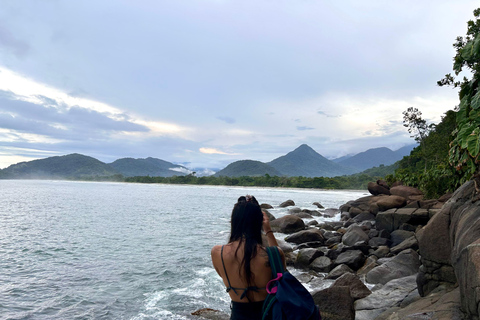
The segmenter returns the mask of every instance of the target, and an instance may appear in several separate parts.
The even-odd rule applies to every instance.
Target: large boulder
[[[404,197],[396,195],[389,195],[391,196],[386,196],[379,199],[376,203],[380,211],[385,211],[394,208],[400,208],[406,205],[407,201]]]
[[[279,218],[275,219],[275,220],[270,222],[271,227],[274,232],[279,232],[288,234],[300,231],[301,230],[305,229],[305,225],[304,221],[300,218],[293,215],[286,215],[286,216]]]
[[[364,298],[371,294],[371,292],[360,279],[358,276],[353,273],[346,273],[340,277],[333,283],[332,287],[337,286],[348,286],[350,289],[350,293],[353,299],[356,300]]]
[[[349,267],[354,270],[357,270],[362,267],[364,263],[366,258],[362,251],[358,250],[349,250],[340,254],[335,261],[335,265],[345,264]]]
[[[374,292],[365,298],[355,301],[356,320],[369,320],[376,319],[382,313],[388,309],[400,306],[403,301],[413,294],[416,294],[416,286],[415,275],[412,276],[396,279],[389,282],[380,289]],[[423,318],[412,318],[415,319],[425,319]],[[424,318],[428,320],[433,318]],[[397,318],[401,320],[405,318]]]
[[[416,234],[415,233],[411,231],[401,230],[396,230],[391,233],[390,241],[391,239],[391,245],[392,247],[396,246],[406,240],[414,236]]]
[[[354,273],[354,272],[351,268],[344,264],[341,264],[334,268],[325,278],[326,279],[336,279],[345,274],[346,273]]]
[[[368,191],[373,195],[375,196],[380,194],[389,195],[390,195],[390,193],[389,188],[384,185],[379,184],[375,182],[369,182],[367,186]]]
[[[305,243],[310,242],[324,242],[324,238],[320,230],[316,229],[309,229],[307,230],[303,230],[290,235],[285,238],[285,241],[290,242],[297,244]]]
[[[413,201],[418,200],[422,200],[423,198],[423,194],[419,189],[412,187],[400,185],[391,188],[390,190],[390,194],[400,196],[409,200]]]
[[[402,224],[411,222],[414,212],[419,209],[413,208],[402,208],[400,209],[390,209],[383,212],[379,212],[376,216],[376,229],[381,230],[385,230],[390,233],[398,229]]]
[[[366,282],[373,284],[385,284],[391,280],[417,274],[419,269],[420,265],[419,255],[413,249],[408,249],[403,251],[392,259],[385,263],[373,269],[366,274]]]
[[[304,269],[306,268],[317,258],[324,255],[323,251],[313,248],[305,248],[307,249],[302,249],[298,252],[295,263],[295,268],[300,269]]]
[[[322,319],[329,320],[355,320],[354,300],[351,296],[350,289],[348,286],[335,286],[317,292],[313,294],[313,298],[315,303],[319,308],[322,315]]]
[[[348,246],[352,246],[356,243],[360,241],[364,241],[368,242],[369,241],[369,237],[367,233],[359,226],[355,225],[351,225],[347,230],[347,232],[343,235],[342,240],[343,243]]]
[[[333,267],[333,263],[332,263],[331,259],[325,256],[322,256],[317,258],[310,264],[309,268],[315,271],[320,272],[327,273],[331,271]]]
[[[283,202],[278,206],[284,208],[290,206],[295,206],[295,202],[292,200],[288,200]]]

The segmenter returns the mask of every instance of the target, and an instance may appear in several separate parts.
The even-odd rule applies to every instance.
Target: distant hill
[[[267,164],[273,167],[284,175],[289,176],[318,177],[322,176],[325,177],[331,177],[345,175],[354,173],[354,170],[341,165],[327,159],[305,144],[303,144],[293,151],[272,161]]]
[[[268,174],[271,176],[283,176],[279,171],[265,163],[259,161],[249,160],[241,160],[232,163],[223,169],[217,172],[214,176],[218,177],[223,176],[231,177],[250,176],[262,176]]]
[[[0,178],[9,179],[54,179],[77,178],[96,176],[111,176],[119,173],[112,168],[112,167],[94,158],[76,153],[63,156],[58,156],[25,162],[21,162],[10,166],[0,171]]]
[[[395,154],[396,153],[401,156],[400,160],[401,159],[405,156],[409,156],[411,151],[417,146],[419,145],[417,144],[412,144],[403,147],[397,150],[395,150]]]
[[[357,154],[347,159],[338,162],[339,164],[350,167],[355,168],[356,172],[360,172],[373,167],[377,167],[383,164],[383,165],[387,166],[392,164],[403,158],[400,154],[389,149],[390,148],[383,147],[379,148],[374,148]]]
[[[186,175],[191,172],[185,167],[168,162],[160,159],[154,158],[148,157],[150,158],[143,159],[125,158],[119,159],[109,164],[112,168],[126,177],[143,176],[155,176],[170,177],[175,175],[178,176]]]

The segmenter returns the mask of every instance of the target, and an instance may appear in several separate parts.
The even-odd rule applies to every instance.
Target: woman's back
[[[257,245],[257,253],[250,262],[251,271],[253,275],[253,283],[250,284],[250,287],[256,287],[257,291],[253,288],[247,291],[247,294],[242,297],[242,295],[248,286],[244,269],[241,263],[244,252],[244,243],[239,246],[237,241],[223,246],[215,246],[212,250],[212,258],[213,264],[217,272],[222,278],[224,283],[227,288],[231,287],[235,288],[228,291],[232,301],[240,302],[246,302],[263,301],[267,295],[265,288],[266,284],[271,280],[271,269],[268,260],[268,255],[263,247]]]

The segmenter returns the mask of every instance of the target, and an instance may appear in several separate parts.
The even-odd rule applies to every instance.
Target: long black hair
[[[262,238],[261,233],[263,221],[263,215],[260,206],[254,196],[240,196],[232,211],[231,222],[231,232],[229,242],[239,241],[239,244],[234,255],[236,256],[239,249],[243,242],[245,243],[244,248],[244,255],[241,261],[241,266],[238,273],[241,275],[242,266],[243,266],[247,283],[247,286],[251,286],[254,280],[254,276],[251,271],[250,261],[256,256],[258,245],[262,245]]]

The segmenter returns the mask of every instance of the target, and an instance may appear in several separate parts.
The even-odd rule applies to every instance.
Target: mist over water
[[[254,194],[260,203],[268,203],[276,206],[288,199],[294,200],[299,207],[314,209],[313,202],[318,201],[326,207],[337,207],[346,202],[365,195],[365,191],[338,191],[229,187],[51,181],[0,180],[0,319],[190,319],[190,312],[207,307],[229,312],[229,299],[221,280],[211,265],[210,250],[213,245],[225,243],[228,237],[230,211],[239,195]],[[277,217],[284,215],[287,210],[276,208],[269,211]]]

